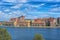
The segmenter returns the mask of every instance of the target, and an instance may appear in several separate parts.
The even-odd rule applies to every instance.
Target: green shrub
[[[41,34],[37,34],[35,35],[33,40],[44,40]]]
[[[0,28],[0,40],[11,40],[11,37],[5,28]]]

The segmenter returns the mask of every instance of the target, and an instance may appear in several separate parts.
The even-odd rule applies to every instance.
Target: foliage
[[[44,40],[41,34],[37,34],[34,36],[34,40]]]
[[[11,37],[5,28],[0,28],[0,40],[11,40]]]

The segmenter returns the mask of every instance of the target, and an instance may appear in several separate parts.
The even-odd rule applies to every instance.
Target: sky
[[[20,17],[21,15],[25,16],[26,19],[30,19],[41,18],[54,17],[55,18],[60,17],[60,0],[0,0],[0,21],[6,21],[11,19],[12,18]]]

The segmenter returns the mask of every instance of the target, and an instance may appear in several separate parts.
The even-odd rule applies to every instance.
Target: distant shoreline
[[[0,28],[60,28],[60,26],[44,26],[40,27],[42,26],[39,27],[35,26],[36,27],[32,26],[28,27],[24,26],[20,27],[16,26],[0,26]]]

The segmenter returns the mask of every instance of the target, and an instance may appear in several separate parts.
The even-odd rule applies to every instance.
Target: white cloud
[[[1,11],[0,12],[0,18],[4,18],[2,17],[7,18],[9,17],[9,15]]]
[[[60,0],[55,0],[58,2],[60,2]]]
[[[45,1],[50,2],[60,2],[60,0],[31,0],[34,1],[40,1],[47,2]]]
[[[32,7],[41,7],[45,5],[45,3],[44,3],[37,5],[35,5],[27,4]]]
[[[52,0],[46,0],[49,1],[54,1]]]
[[[38,18],[38,16],[28,15],[26,15],[26,19],[34,19]]]
[[[31,5],[29,4],[30,7],[40,7],[37,5]]]
[[[55,7],[59,5],[56,4],[52,6],[54,6]]]
[[[11,2],[16,2],[16,0],[4,0],[2,1]]]
[[[13,11],[8,14],[12,17],[18,17],[22,15],[26,16],[25,15],[27,14],[21,11],[17,10],[18,11]]]
[[[17,9],[23,6],[25,5],[23,4],[27,2],[27,0],[16,0],[17,4],[16,5],[11,7],[12,8]]]
[[[41,5],[40,3],[40,6],[44,6],[45,4],[46,3],[42,3]]]
[[[30,10],[36,8],[41,7],[45,5],[44,3],[38,5],[26,4],[21,4],[20,3],[16,4],[16,5],[11,7],[11,8],[18,9],[22,7],[26,7],[26,9]]]
[[[22,7],[24,7],[26,8],[22,11],[29,12],[34,11],[32,12],[37,11],[37,8],[40,8],[46,4],[41,3],[43,4],[36,5],[28,4],[17,4],[17,5],[10,8],[19,9]]]
[[[13,11],[9,13],[5,13],[1,11],[0,12],[0,19],[7,20],[8,19],[9,20],[11,18],[15,18],[20,16],[23,15],[25,16],[26,14],[18,10],[17,11]]]
[[[56,4],[49,6],[51,7],[55,7],[60,6],[60,5]]]
[[[43,18],[41,17],[45,18],[46,16],[46,18],[51,16],[47,14],[41,14],[40,17]]]
[[[26,0],[15,0],[20,3],[20,2],[24,3],[28,1]]]
[[[43,1],[54,2],[60,2],[60,0],[45,0]]]
[[[0,12],[0,19],[3,15],[4,17],[4,14],[1,10]]]
[[[9,15],[4,13],[5,12],[0,11],[0,20],[5,21],[8,19],[9,19]]]
[[[6,12],[10,12],[12,10],[8,9],[6,9],[2,11]]]
[[[11,8],[17,9],[21,7],[23,4],[18,4],[12,7]]]
[[[23,3],[27,2],[27,0],[4,0],[2,1],[9,2],[20,3],[20,2]]]
[[[60,7],[55,7],[57,8],[53,8],[48,11],[56,12],[60,12]]]

